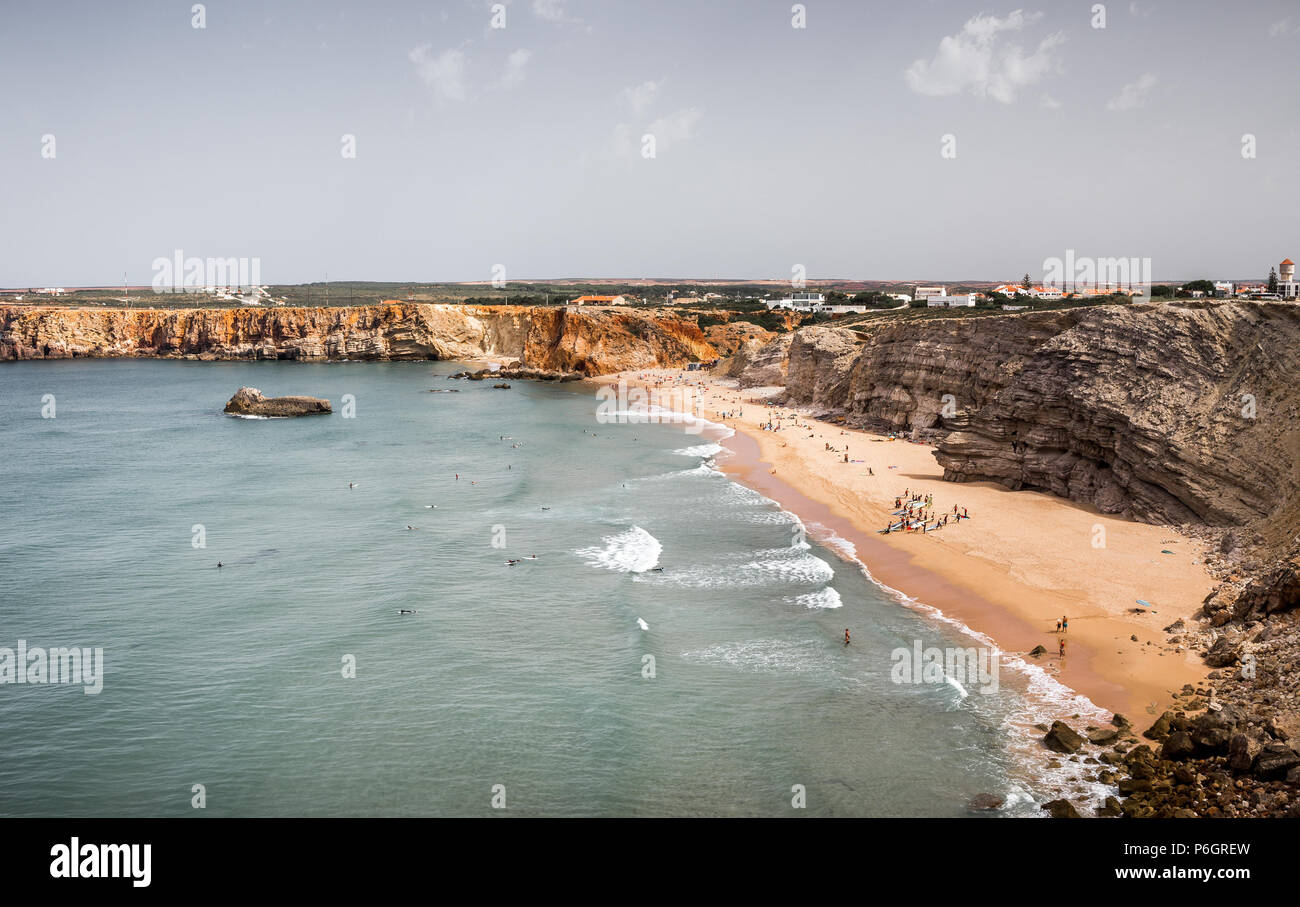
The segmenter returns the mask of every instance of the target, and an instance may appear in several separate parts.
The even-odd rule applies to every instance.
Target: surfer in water
[[[846,627],[844,637],[844,643],[846,646],[850,644],[850,631]]]
[[[224,566],[222,562],[220,560],[217,565],[218,568],[222,568]]]
[[[398,613],[402,615],[411,614],[417,613],[417,611],[412,609],[398,609]]]

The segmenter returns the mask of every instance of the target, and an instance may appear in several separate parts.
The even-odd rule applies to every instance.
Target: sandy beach
[[[775,388],[737,389],[732,381],[680,370],[648,370],[604,376],[600,382],[646,389],[666,409],[694,408],[697,415],[736,429],[736,436],[723,442],[732,453],[717,462],[728,475],[779,502],[810,526],[820,525],[851,542],[876,579],[991,637],[1006,652],[1026,653],[1040,645],[1049,651],[1037,660],[1049,673],[1102,708],[1125,714],[1141,729],[1171,703],[1170,691],[1203,682],[1209,670],[1194,653],[1170,646],[1162,628],[1197,611],[1214,582],[1201,565],[1201,543],[1167,528],[1128,521],[1041,492],[1011,491],[995,483],[946,483],[928,445],[816,421],[790,408],[767,403]],[[894,521],[895,500],[905,493],[933,496],[935,516],[960,508],[970,516],[929,532],[876,532]],[[1057,634],[1057,620],[1068,617],[1068,632]],[[1067,643],[1064,658],[1057,653],[1062,635]],[[1139,598],[1152,607],[1139,609]]]

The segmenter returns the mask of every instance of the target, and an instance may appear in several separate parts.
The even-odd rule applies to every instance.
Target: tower
[[[1294,282],[1294,272],[1295,264],[1291,259],[1287,258],[1280,263],[1279,270],[1279,281],[1286,283]]]

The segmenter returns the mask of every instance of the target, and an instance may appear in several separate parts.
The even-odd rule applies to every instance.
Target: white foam
[[[837,590],[830,585],[813,592],[805,593],[786,600],[813,610],[826,610],[839,608],[843,606],[841,597]]]
[[[834,578],[833,568],[825,561],[800,548],[791,548],[756,552],[754,559],[738,564],[711,564],[672,570],[661,574],[646,574],[637,578],[644,582],[698,588],[754,588],[785,584],[794,584],[823,586]]]
[[[683,659],[727,666],[738,670],[757,673],[812,674],[832,682],[862,684],[862,678],[845,674],[844,660],[838,655],[838,647],[828,647],[824,641],[804,640],[761,639],[742,642],[718,644],[701,650],[682,653]]]
[[[725,449],[720,444],[714,443],[708,443],[674,450],[673,453],[679,455],[689,457],[714,457]]]
[[[663,546],[653,535],[634,524],[629,530],[602,538],[603,547],[595,546],[578,550],[576,554],[587,559],[588,565],[622,572],[641,573],[656,566]]]

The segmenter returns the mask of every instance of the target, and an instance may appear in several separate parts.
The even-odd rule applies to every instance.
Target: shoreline
[[[1169,645],[1161,628],[1195,613],[1215,583],[1202,567],[1201,542],[1164,527],[1126,521],[1041,492],[1014,492],[993,483],[945,483],[931,447],[815,420],[789,407],[768,404],[763,389],[738,389],[733,381],[673,368],[619,373],[594,379],[599,385],[625,381],[653,395],[652,404],[679,412],[684,408],[735,431],[733,438],[719,440],[733,455],[718,465],[723,472],[796,514],[806,524],[821,524],[854,546],[859,560],[879,583],[992,640],[1005,654],[1019,656],[1099,708],[1128,716],[1139,727],[1175,704],[1173,693],[1187,684],[1203,685],[1210,671],[1191,649]],[[935,511],[948,513],[955,502],[969,509],[971,518],[931,532],[876,534],[890,520],[893,498],[905,491],[935,495]],[[1065,656],[1059,657],[1055,621],[1064,614],[1070,619]],[[1134,602],[1145,593],[1153,608],[1140,614]],[[1026,654],[1040,644],[1049,651],[1037,659]],[[770,418],[776,431],[761,427]]]

